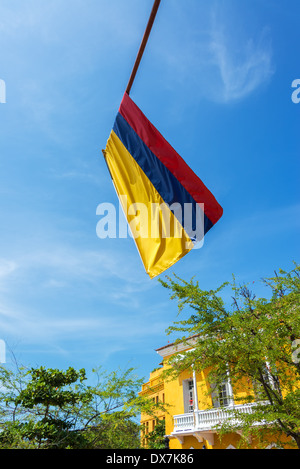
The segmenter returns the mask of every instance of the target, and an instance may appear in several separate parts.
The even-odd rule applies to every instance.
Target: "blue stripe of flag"
[[[179,220],[184,228],[184,204],[187,203],[191,204],[192,210],[192,231],[196,232],[196,208],[197,204],[191,195],[182,185],[174,175],[170,171],[156,156],[141,139],[120,113],[118,113],[114,124],[113,130],[131,155],[136,161],[160,195],[166,204],[171,205],[174,203],[180,203],[182,208],[182,220]],[[204,234],[206,234],[213,225],[204,213]],[[193,234],[186,230],[191,239],[195,241]]]

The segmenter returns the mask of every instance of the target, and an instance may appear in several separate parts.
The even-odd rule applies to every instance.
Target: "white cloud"
[[[153,311],[153,305],[145,305],[142,295],[145,290],[157,287],[156,283],[151,282],[146,275],[136,275],[137,265],[143,270],[134,246],[130,254],[118,248],[118,241],[114,240],[117,248],[93,250],[85,250],[79,247],[65,245],[61,243],[46,243],[42,246],[29,246],[21,253],[15,255],[15,259],[4,259],[0,264],[0,272],[5,287],[1,289],[0,306],[0,338],[6,341],[11,349],[27,353],[29,349],[34,350],[38,360],[45,353],[50,352],[52,356],[70,357],[74,349],[78,355],[82,346],[85,351],[94,350],[105,360],[118,351],[131,349],[142,340],[156,336],[166,329],[167,324],[157,310]],[[88,336],[89,344],[85,344]]]
[[[68,311],[64,316],[52,311],[23,306],[12,305],[0,306],[0,325],[1,337],[13,351],[21,350],[23,355],[30,346],[35,352],[40,349],[36,359],[40,360],[40,354],[51,350],[51,354],[58,355],[70,355],[75,348],[76,353],[80,353],[80,348],[84,347],[83,352],[97,349],[102,361],[104,354],[106,360],[110,355],[122,350],[131,349],[147,339],[158,336],[167,328],[168,324],[158,313],[152,312],[151,321],[148,313],[137,316],[135,312],[129,313],[122,310],[108,310],[99,306],[99,313],[89,312],[88,307],[85,314],[79,311]]]
[[[5,260],[0,263],[0,275],[4,278],[15,272],[15,281],[18,282],[22,279],[29,282],[32,277],[38,276],[39,283],[45,281],[49,282],[48,286],[58,286],[61,281],[70,284],[75,280],[78,279],[92,283],[104,278],[114,278],[124,280],[136,281],[141,282],[133,275],[132,267],[125,255],[119,252],[108,249],[90,250],[85,250],[79,247],[78,248],[61,244],[50,244],[46,243],[42,246],[28,250],[24,244],[24,253],[18,255],[17,260]]]
[[[215,100],[227,102],[245,98],[264,83],[267,82],[273,73],[271,40],[268,29],[264,29],[256,40],[252,38],[248,38],[244,44],[238,44],[238,37],[232,41],[232,33],[226,32],[224,27],[215,21],[211,33],[210,49],[212,53],[212,62],[217,68],[219,72],[221,80],[221,86],[216,86],[214,93]]]
[[[178,17],[172,18],[172,28],[168,25],[167,35],[163,46],[156,44],[157,52],[164,63],[162,70],[169,76],[164,80],[168,88],[180,87],[188,92],[192,92],[193,100],[206,99],[220,103],[227,103],[246,98],[270,79],[274,71],[272,60],[272,47],[271,32],[267,25],[255,24],[248,25],[242,8],[238,2],[231,2],[213,2],[209,5],[195,5],[188,9],[182,4]],[[201,16],[201,21],[194,28],[190,19],[192,14]],[[186,99],[186,93],[182,94]]]
[[[133,240],[99,240],[99,249],[85,249],[84,245],[67,244],[57,240],[50,241],[45,239],[42,243],[32,243],[25,241],[19,246],[19,252],[11,252],[10,258],[0,260],[0,290],[5,304],[14,304],[13,308],[21,307],[32,302],[42,301],[41,308],[47,311],[52,308],[57,309],[57,295],[61,295],[62,304],[72,304],[72,298],[76,295],[79,301],[78,310],[82,307],[85,298],[101,300],[101,305],[110,304],[120,308],[138,310],[141,306],[141,297],[143,293],[154,286],[154,282],[150,281],[144,270],[135,247]],[[139,268],[140,274],[136,274]],[[47,299],[43,299],[44,294]]]
[[[10,260],[4,259],[0,259],[0,278],[3,277],[5,277],[13,272],[17,269],[17,265],[16,262]]]

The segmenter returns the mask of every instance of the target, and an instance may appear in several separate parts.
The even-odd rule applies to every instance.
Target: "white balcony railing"
[[[254,404],[246,404],[244,405],[239,405],[227,407],[211,409],[209,410],[196,411],[192,413],[177,415],[173,417],[174,427],[173,433],[187,432],[212,431],[217,426],[223,424],[226,420],[230,419],[231,422],[238,423],[237,419],[233,419],[233,415],[231,411],[235,410],[243,414],[252,414]]]

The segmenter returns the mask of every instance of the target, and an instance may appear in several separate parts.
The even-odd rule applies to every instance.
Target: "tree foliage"
[[[163,420],[158,420],[155,425],[155,427],[152,431],[145,435],[147,449],[164,449],[165,447],[165,421]]]
[[[188,318],[177,321],[168,329],[168,334],[175,333],[179,336],[178,342],[189,343],[193,335],[193,349],[179,358],[175,356],[172,360],[172,375],[192,366],[199,371],[206,369],[210,370],[210,382],[219,384],[229,372],[233,390],[243,386],[244,394],[241,402],[235,400],[235,404],[250,402],[255,402],[252,413],[243,415],[234,411],[238,421],[231,419],[222,428],[223,432],[232,430],[238,426],[242,428],[245,438],[255,434],[261,438],[265,431],[292,438],[300,449],[300,318],[299,314],[300,282],[300,268],[297,264],[291,272],[281,270],[272,277],[263,279],[261,286],[266,288],[268,298],[263,297],[257,298],[248,285],[237,285],[235,277],[231,283],[227,282],[214,290],[207,291],[200,288],[199,283],[193,280],[185,281],[176,276],[161,282],[163,286],[171,290],[171,298],[177,300],[180,314],[187,305],[192,312]]]
[[[140,412],[144,411],[150,414],[154,412],[157,407],[153,402],[138,395],[142,382],[134,374],[132,368],[124,372],[116,371],[110,373],[100,370],[93,370],[93,376],[96,382],[93,386],[86,384],[86,373],[84,369],[77,371],[71,367],[64,371],[56,369],[47,369],[43,367],[27,370],[20,367],[16,371],[8,370],[3,365],[0,369],[0,448],[66,449],[117,449],[138,448],[140,444],[139,438],[140,428],[135,419]]]

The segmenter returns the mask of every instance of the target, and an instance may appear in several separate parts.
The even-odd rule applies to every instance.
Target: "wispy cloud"
[[[18,265],[16,261],[8,259],[0,258],[0,292],[3,292],[2,293],[8,289],[9,282],[11,277],[18,269]]]
[[[205,283],[204,288],[214,284],[216,270],[222,279],[219,283],[231,280],[231,274],[239,275],[238,282],[256,281],[273,274],[273,270],[263,270],[262,266],[257,260],[256,254],[260,252],[261,257],[266,259],[269,255],[274,261],[273,268],[293,269],[293,261],[299,262],[299,250],[293,253],[294,257],[287,258],[279,255],[274,256],[274,241],[279,251],[296,237],[300,230],[300,222],[299,218],[300,208],[299,204],[293,204],[279,207],[257,209],[251,213],[228,220],[224,219],[218,230],[214,233],[214,238],[209,240],[205,245],[205,249],[201,249],[189,258],[189,265],[186,269],[187,278],[191,277],[190,272],[197,272],[197,277]],[[238,264],[241,259],[245,261],[242,267]],[[208,263],[210,267],[209,273],[207,269]]]
[[[55,242],[29,248],[22,253],[15,254],[15,258],[2,259],[0,265],[1,296],[0,301],[0,338],[7,341],[8,346],[26,351],[28,347],[34,349],[39,348],[41,353],[51,352],[55,356],[70,356],[74,348],[86,347],[86,338],[89,338],[91,348],[107,360],[113,354],[132,347],[143,339],[155,336],[166,329],[167,323],[157,311],[152,311],[153,306],[144,305],[143,295],[146,290],[157,287],[155,283],[150,283],[146,275],[135,276],[139,259],[135,251],[131,261],[123,250],[102,247],[97,250],[87,250],[79,246],[69,246]],[[148,320],[151,308],[151,321]],[[142,265],[138,265],[142,273]]]
[[[213,96],[216,100],[224,102],[229,102],[245,98],[264,83],[268,81],[274,72],[272,62],[272,51],[270,31],[265,27],[256,38],[249,38],[243,43],[239,43],[239,38],[233,36],[234,33],[228,31],[224,22],[221,23],[214,14],[212,23],[211,38],[209,46],[212,54],[212,62],[218,70],[221,81],[221,86],[216,86]]]
[[[0,259],[0,278],[3,277],[5,277],[15,271],[17,267],[17,264],[13,261],[8,260],[4,259]]]
[[[86,249],[83,243],[70,245],[58,240],[54,241],[46,240],[35,246],[28,241],[24,241],[18,252],[12,252],[4,259],[0,259],[0,290],[5,304],[12,303],[22,308],[22,305],[38,302],[44,294],[47,299],[47,305],[43,299],[43,307],[48,312],[52,307],[57,310],[57,301],[58,295],[63,295],[62,300],[73,307],[73,298],[75,294],[79,298],[78,311],[80,311],[85,303],[86,298],[93,299],[103,305],[109,303],[120,308],[138,310],[142,305],[141,295],[155,284],[149,282],[146,274],[137,276],[135,271],[139,268],[143,274],[143,268],[132,239],[127,239],[127,250],[124,250],[117,240],[99,240],[99,248],[96,241],[94,249]]]
[[[132,289],[135,282],[140,285],[141,280],[133,276],[134,266],[129,263],[126,254],[113,250],[109,248],[105,249],[99,247],[99,250],[86,250],[81,247],[71,246],[57,243],[49,244],[45,243],[42,247],[32,248],[17,256],[16,260],[12,259],[2,260],[0,264],[0,277],[7,280],[10,274],[10,282],[26,281],[36,277],[40,285],[45,284],[44,281],[50,281],[48,285],[56,287],[63,281],[70,284],[77,279],[83,282],[87,281],[92,284],[100,279],[114,278],[125,281],[130,279]],[[12,274],[15,275],[13,280]]]
[[[193,100],[205,99],[220,103],[229,103],[246,98],[270,79],[274,72],[271,31],[267,25],[257,24],[249,28],[242,9],[239,2],[229,1],[223,2],[213,2],[208,5],[198,6],[193,6],[186,12],[183,4],[178,14],[180,21],[177,16],[172,23],[180,24],[182,29],[175,32],[168,25],[168,34],[163,48],[158,52],[159,45],[157,43],[157,51],[164,63],[164,69],[170,78],[166,82],[168,87],[174,87],[179,85],[188,91],[193,91]],[[190,27],[190,17],[193,13],[202,17],[197,30]],[[245,28],[239,27],[241,23],[245,25]]]
[[[5,305],[0,304],[0,321],[1,339],[5,340],[7,349],[22,357],[31,350],[35,361],[40,362],[44,354],[50,353],[52,358],[65,357],[70,362],[73,353],[80,355],[93,354],[92,362],[103,363],[113,355],[122,352],[126,353],[143,344],[145,349],[145,341],[157,338],[168,326],[167,320],[160,315],[159,317],[152,314],[150,322],[149,317],[145,318],[141,315],[120,313],[114,312],[113,314],[106,310],[100,311],[98,315],[88,311],[84,316],[75,311],[67,316],[51,314],[25,307],[17,308],[13,305]]]

